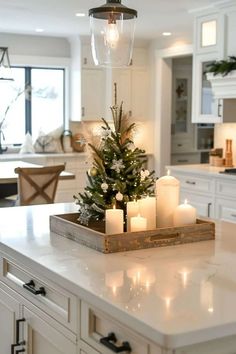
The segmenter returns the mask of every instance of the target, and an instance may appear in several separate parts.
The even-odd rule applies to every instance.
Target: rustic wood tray
[[[92,223],[87,227],[80,224],[77,219],[78,219],[79,213],[71,213],[67,214],[57,215],[50,216],[50,231],[62,236],[75,241],[83,245],[104,253],[111,253],[127,251],[141,249],[158,247],[169,246],[215,239],[215,224],[209,221],[198,219],[196,224],[178,227],[158,228],[160,229],[136,232],[128,232],[120,234],[111,235],[105,234],[105,224],[102,222]]]

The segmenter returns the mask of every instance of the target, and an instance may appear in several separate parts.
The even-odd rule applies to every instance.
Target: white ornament
[[[121,169],[125,168],[125,164],[124,166],[123,161],[122,159],[117,160],[113,159],[112,164],[112,165],[111,169],[115,170],[118,173],[120,173]]]
[[[146,177],[148,177],[150,174],[151,173],[147,170],[143,170],[145,171],[141,170],[141,181],[144,181]]]
[[[122,201],[123,199],[123,194],[120,192],[118,192],[115,197],[117,201]]]
[[[105,139],[108,139],[106,138],[111,137],[112,131],[109,129],[101,129],[100,134],[101,137]]]
[[[103,192],[106,192],[109,187],[107,183],[105,183],[105,182],[101,184],[101,189],[102,187]]]

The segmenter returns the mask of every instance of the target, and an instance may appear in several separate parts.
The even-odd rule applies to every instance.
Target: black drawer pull
[[[181,163],[189,162],[189,160],[185,159],[181,159],[177,161]]]
[[[124,342],[123,341],[122,346],[118,347],[113,343],[116,343],[117,341],[117,339],[114,333],[112,332],[113,333],[109,333],[107,337],[104,337],[100,339],[100,343],[104,345],[104,346],[108,348],[112,351],[116,353],[127,352],[129,352],[129,354],[132,350],[129,343],[128,342]]]
[[[187,179],[186,184],[195,185],[196,185],[196,182],[192,181],[188,181]]]
[[[23,284],[23,288],[24,288],[30,292],[35,295],[40,295],[45,296],[46,294],[45,288],[44,287],[40,287],[37,291],[35,288],[35,284],[33,280],[29,280],[31,281],[28,283]]]
[[[234,218],[236,218],[236,214],[232,214],[230,215]]]

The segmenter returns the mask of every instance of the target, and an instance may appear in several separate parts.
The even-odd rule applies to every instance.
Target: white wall
[[[214,137],[214,147],[217,148],[223,148],[223,156],[225,156],[226,140],[227,139],[232,139],[233,141],[232,145],[233,151],[233,164],[236,165],[236,123],[232,123],[228,124],[229,123],[226,123],[222,124],[215,124]]]
[[[9,52],[9,56],[13,55],[34,56],[59,57],[65,57],[70,58],[70,45],[69,41],[65,38],[53,37],[40,36],[26,35],[12,34],[0,33],[0,46],[4,46],[8,47]]]

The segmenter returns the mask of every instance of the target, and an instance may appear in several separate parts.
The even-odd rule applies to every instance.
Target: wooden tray
[[[153,230],[134,232],[128,232],[120,234],[111,235],[105,234],[105,224],[101,222],[92,223],[87,227],[79,224],[78,220],[79,213],[70,213],[68,214],[56,215],[50,216],[50,231],[62,236],[75,241],[83,245],[104,253],[110,253],[157,247],[169,246],[215,239],[215,224],[212,222],[198,219],[196,224],[177,227],[161,228]]]

